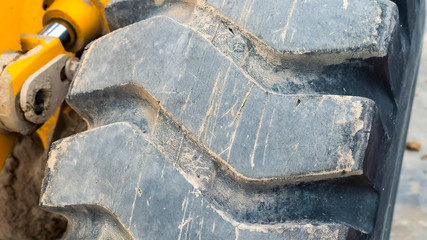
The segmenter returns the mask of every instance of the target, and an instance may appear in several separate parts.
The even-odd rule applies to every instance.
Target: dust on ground
[[[29,136],[21,136],[19,139],[0,174],[0,217],[0,239],[4,240],[13,239],[57,239],[61,237],[66,229],[67,223],[66,219],[59,215],[44,211],[39,206],[39,201],[41,186],[47,160],[48,150],[44,149],[41,141],[37,134]],[[58,124],[54,132],[50,138],[52,142],[56,140],[86,130],[86,124],[75,112],[66,107],[68,111],[63,111],[58,120]]]

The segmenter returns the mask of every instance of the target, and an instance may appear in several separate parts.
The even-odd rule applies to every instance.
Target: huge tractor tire
[[[424,22],[425,2],[421,0],[396,1],[384,0],[251,0],[158,1],[112,0],[105,9],[106,18],[113,32],[93,42],[85,50],[78,72],[74,78],[67,101],[87,122],[90,130],[56,142],[50,152],[40,202],[44,209],[61,214],[69,220],[65,238],[72,239],[364,239],[388,239],[394,203],[417,74]]]

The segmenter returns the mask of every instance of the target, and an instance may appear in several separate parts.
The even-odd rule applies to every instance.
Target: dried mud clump
[[[417,142],[407,142],[406,145],[406,149],[412,151],[420,151],[421,147],[421,144]]]

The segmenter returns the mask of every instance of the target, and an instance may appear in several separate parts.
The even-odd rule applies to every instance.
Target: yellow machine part
[[[13,134],[0,134],[0,171],[3,167],[4,163],[17,140],[17,135]]]
[[[19,92],[26,79],[43,66],[60,54],[66,53],[59,39],[56,38],[46,41],[33,35],[21,35],[20,42],[20,46],[23,51],[34,49],[38,49],[37,53],[15,62],[7,67],[7,72],[10,76],[12,80],[11,84],[13,96],[16,96]],[[17,134],[0,134],[0,167],[2,168],[6,159],[17,139]],[[37,132],[40,137],[45,148],[47,147],[47,141],[49,133],[54,130],[56,123],[59,114],[54,114]]]
[[[14,63],[8,67],[8,72],[13,80],[12,85],[13,91],[13,95],[16,96],[19,92],[26,79],[43,66],[60,54],[65,54],[66,52],[63,47],[59,39],[56,38],[46,43],[44,40],[33,35],[25,36],[27,35],[21,35],[21,46],[23,51],[30,50],[36,48],[40,48],[38,53],[21,60]],[[50,132],[54,130],[58,116],[59,116],[58,110],[42,127],[37,130],[37,132],[40,137],[45,148],[47,147],[47,139]]]
[[[59,39],[55,38],[48,42],[44,40],[33,35],[22,35],[21,40],[21,46],[24,52],[33,49],[39,48],[37,54],[32,55],[13,63],[7,68],[7,72],[10,74],[12,81],[13,95],[16,96],[19,92],[26,79],[43,66],[60,54],[65,54],[66,52],[63,47]]]
[[[21,40],[21,33],[36,34],[43,28],[42,19],[45,12],[43,8],[43,0],[2,0],[0,3],[0,58],[3,51],[22,51]],[[18,137],[17,134],[0,134],[0,171],[4,164],[4,160],[6,159],[14,145]]]
[[[20,36],[22,33],[31,34],[36,34],[43,29],[43,16],[45,12],[43,5],[44,0],[0,0],[0,52],[12,50],[17,51],[21,51]]]
[[[47,41],[32,35],[36,34],[42,30],[44,25],[49,24],[53,19],[61,21],[70,27],[70,34],[75,34],[75,41],[70,50],[75,52],[80,50],[90,41],[109,32],[108,26],[104,16],[104,8],[109,0],[0,0],[0,58],[3,51],[27,51],[34,48],[41,48],[37,53],[15,62],[8,66],[7,71],[10,75],[12,80],[11,86],[13,91],[9,91],[15,96],[18,94],[23,84],[28,77],[59,54],[66,53],[59,39]],[[15,144],[17,139],[17,134],[0,134],[0,170],[1,170],[7,157]],[[55,127],[60,111],[58,110],[37,132],[40,137],[45,148],[47,147],[48,139]],[[44,10],[48,4],[48,11]]]
[[[43,24],[47,25],[53,20],[59,19],[64,22],[69,24],[74,31],[75,37],[75,41],[70,50],[74,52],[81,50],[85,45],[94,39],[103,35],[109,32],[108,26],[104,16],[104,8],[108,1],[109,0],[59,0],[55,0],[46,12],[43,18]]]

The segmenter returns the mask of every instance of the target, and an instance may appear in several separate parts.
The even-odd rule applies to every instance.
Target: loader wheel
[[[424,1],[321,0],[299,1],[250,0],[160,1],[114,0],[104,9],[110,28],[113,32],[95,41],[86,50],[66,101],[88,122],[89,130],[56,142],[51,150],[40,202],[42,208],[64,215],[69,221],[65,238],[72,239],[361,239],[388,239],[397,185],[417,73],[424,22]]]

